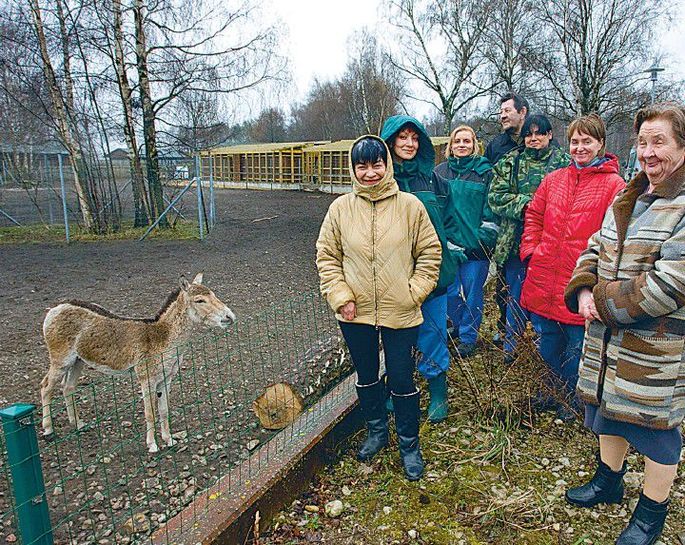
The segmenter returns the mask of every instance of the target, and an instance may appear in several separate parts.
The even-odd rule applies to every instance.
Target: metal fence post
[[[23,545],[53,545],[53,538],[43,476],[33,415],[36,406],[18,403],[0,410],[14,493],[19,529]]]
[[[210,152],[209,157],[209,178],[210,200],[210,209],[209,213],[210,223],[211,228],[213,229],[215,222],[215,205],[214,186],[213,165],[214,159]]]
[[[195,167],[197,187],[197,197],[198,215],[199,233],[201,242],[204,238],[203,213],[203,205],[202,184],[200,168],[199,154],[195,156]]]
[[[61,191],[64,219],[66,240],[69,244],[70,240],[70,236],[67,205],[67,200],[64,177],[63,168],[63,161],[61,153],[58,153],[58,161]]]

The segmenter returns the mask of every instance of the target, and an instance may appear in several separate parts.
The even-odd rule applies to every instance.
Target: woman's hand
[[[356,317],[356,306],[354,301],[350,301],[338,309],[338,313],[342,316],[344,320],[351,321]]]
[[[578,295],[578,313],[588,321],[597,320],[602,321],[597,311],[592,292],[589,288],[583,288]]]

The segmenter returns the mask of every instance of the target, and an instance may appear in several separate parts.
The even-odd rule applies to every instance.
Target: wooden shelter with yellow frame
[[[348,160],[349,150],[354,140],[342,140],[308,147],[304,155],[306,185],[328,193],[344,193],[350,191],[352,186]],[[436,164],[445,160],[444,156],[445,148],[449,141],[449,137],[430,137],[436,153]]]
[[[230,146],[212,148],[201,152],[201,175],[203,180],[213,179],[215,185],[220,188],[269,189],[301,189],[305,177],[303,156],[306,148],[323,143],[321,142],[289,142],[285,143],[251,144]]]
[[[271,189],[308,189],[337,194],[349,192],[352,187],[348,159],[349,150],[354,140],[341,140],[333,142],[300,142],[240,145],[212,148],[201,152],[201,175],[204,182],[211,178],[216,188]],[[450,137],[431,137],[436,154],[436,164],[444,160],[444,151]]]

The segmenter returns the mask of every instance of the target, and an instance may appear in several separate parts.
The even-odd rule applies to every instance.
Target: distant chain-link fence
[[[67,224],[73,232],[83,223],[72,173],[66,159],[59,161],[52,159],[32,162],[28,168],[9,168],[4,163],[0,172],[0,228],[44,226],[48,228],[65,229]],[[124,226],[132,225],[135,217],[135,203],[128,164],[120,161],[110,165],[102,165],[103,169],[113,174],[112,186],[108,189],[108,201],[96,203],[95,215],[109,215],[114,210],[120,211],[120,221]],[[168,206],[195,174],[194,159],[187,159],[163,163],[160,168],[163,183],[164,205]],[[172,224],[178,221],[198,222],[198,200],[195,186],[169,210],[168,219]],[[210,216],[209,201],[203,215]]]

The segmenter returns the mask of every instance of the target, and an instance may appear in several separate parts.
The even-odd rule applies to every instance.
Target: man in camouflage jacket
[[[560,148],[549,145],[542,149],[525,148],[511,151],[500,160],[493,169],[493,178],[488,199],[492,211],[499,217],[500,223],[499,233],[493,257],[496,264],[504,269],[505,280],[509,293],[507,304],[504,349],[506,362],[511,363],[514,358],[513,354],[516,344],[516,339],[523,333],[527,319],[527,314],[520,306],[521,287],[525,276],[525,265],[519,259],[519,248],[523,230],[525,211],[539,185],[546,174],[560,168],[568,166],[571,158]]]
[[[510,257],[518,256],[523,227],[524,212],[546,173],[568,166],[570,158],[562,149],[551,146],[541,150],[526,148],[520,151],[514,150],[503,157],[495,166],[489,197],[489,203],[492,210],[500,219],[500,229],[493,258],[498,265],[503,266]]]

